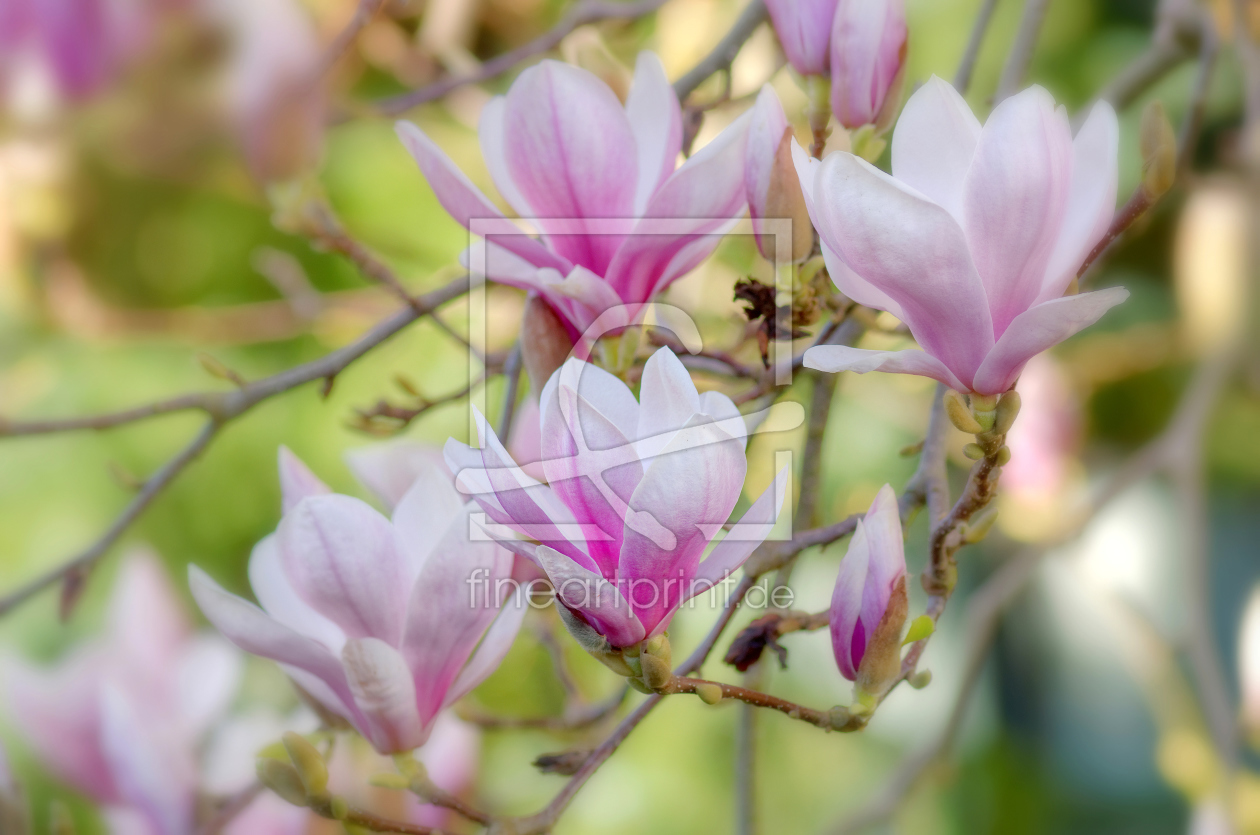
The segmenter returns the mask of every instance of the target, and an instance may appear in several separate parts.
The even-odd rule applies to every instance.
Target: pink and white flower
[[[192,835],[199,776],[198,747],[236,693],[241,657],[217,636],[195,635],[159,562],[145,553],[127,558],[114,590],[104,637],[82,646],[51,668],[38,668],[16,659],[6,662],[3,683],[15,728],[51,773],[101,805],[115,832],[125,835]]]
[[[859,520],[848,550],[841,564],[830,608],[830,633],[837,666],[846,679],[861,682],[866,679],[881,679],[875,668],[887,664],[889,648],[895,666],[901,628],[905,620],[907,603],[905,581],[906,573],[903,536],[896,497],[891,487],[886,484],[878,494],[863,520]]]
[[[727,520],[742,491],[746,470],[744,421],[731,399],[717,392],[698,393],[682,363],[664,347],[651,356],[644,369],[639,401],[621,380],[593,365],[572,359],[554,373],[541,395],[542,468],[549,484],[540,484],[520,469],[478,413],[479,450],[448,440],[445,454],[462,490],[476,496],[490,521],[537,543],[504,542],[533,560],[547,574],[570,621],[589,627],[617,648],[631,646],[664,632],[680,603],[717,583],[739,567],[771,531],[783,504],[786,479],[782,476],[747,510],[740,524],[701,561],[706,548]]]
[[[836,121],[853,130],[871,123],[881,130],[891,123],[899,102],[907,49],[907,30],[903,0],[839,0],[832,25],[830,45],[831,105]]]
[[[830,63],[830,42],[838,4],[837,0],[764,0],[772,23],[790,65],[800,74],[806,76],[827,74]]]
[[[910,98],[893,134],[891,176],[849,153],[835,153],[820,163],[794,147],[794,159],[831,276],[842,292],[862,304],[890,312],[907,324],[923,351],[872,351],[840,346],[818,346],[807,351],[806,366],[826,371],[885,371],[929,376],[957,390],[992,396],[1011,388],[1028,359],[1093,323],[1129,295],[1121,287],[1064,297],[1083,260],[1109,227],[1115,202],[1118,131],[1114,110],[1105,102],[1097,103],[1073,140],[1066,114],[1043,88],[1033,87],[1000,103],[982,128],[959,93],[935,77]]]
[[[457,701],[493,672],[511,645],[526,609],[518,594],[509,604],[514,556],[492,542],[471,540],[468,506],[441,470],[433,468],[418,477],[394,507],[391,520],[358,499],[333,493],[293,455],[282,449],[280,466],[284,511],[278,530],[257,544],[250,561],[250,581],[262,608],[226,592],[197,567],[190,567],[190,584],[195,598],[211,622],[241,649],[279,662],[294,681],[325,708],[349,722],[382,753],[408,751],[425,743],[441,710]]]
[[[410,122],[399,122],[398,133],[446,210],[467,229],[480,219],[477,229],[486,239],[484,271],[491,280],[536,291],[558,312],[576,338],[599,320],[605,330],[632,322],[639,307],[711,254],[722,233],[744,213],[743,162],[745,128],[749,118],[746,114],[676,169],[682,141],[681,107],[658,57],[645,51],[637,61],[634,83],[624,107],[606,83],[587,71],[549,59],[522,72],[506,95],[489,101],[481,115],[480,134],[482,152],[498,191],[514,210],[539,228],[541,239],[521,234],[424,132]],[[599,319],[607,311],[617,312],[613,319]]]

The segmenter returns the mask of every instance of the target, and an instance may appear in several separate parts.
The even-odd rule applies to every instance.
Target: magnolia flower
[[[8,73],[29,70],[46,73],[60,93],[71,98],[82,98],[98,92],[117,72],[122,65],[146,40],[150,27],[149,17],[157,11],[158,0],[5,0],[0,5],[0,70]]]
[[[908,608],[903,536],[896,497],[891,487],[886,484],[879,492],[863,520],[859,520],[847,553],[842,561],[830,608],[830,632],[835,659],[842,675],[857,683],[860,692],[875,696],[881,695],[899,671],[900,639]]]
[[[829,69],[830,55],[830,42],[838,4],[837,0],[764,0],[772,22],[790,66],[802,75],[825,75]]]
[[[194,635],[159,562],[149,555],[134,555],[123,564],[110,604],[105,636],[80,648],[50,669],[39,669],[15,660],[6,664],[3,681],[13,725],[49,771],[102,806],[117,835],[192,835],[199,774],[198,749],[213,721],[226,709],[236,691],[241,658],[216,636]]]
[[[891,121],[898,105],[905,66],[907,31],[903,0],[840,0],[832,23],[830,48],[831,90],[832,111],[838,122],[848,128],[855,129],[870,124],[883,131]]]
[[[1005,491],[1030,505],[1051,505],[1060,497],[1070,482],[1075,456],[1080,446],[1082,434],[1082,419],[1080,405],[1062,368],[1048,354],[1035,357],[1028,363],[1020,379],[1021,407],[1019,417],[1005,438],[1012,453],[1011,461],[1002,469],[1002,485]]]
[[[193,595],[211,622],[243,650],[279,662],[297,685],[329,711],[348,721],[383,754],[411,750],[425,743],[442,708],[454,703],[492,673],[510,647],[524,613],[524,604],[503,605],[510,589],[513,555],[491,542],[470,541],[469,511],[445,473],[433,468],[419,476],[393,509],[392,521],[358,499],[333,493],[287,450],[280,451],[284,514],[277,531],[257,544],[250,561],[250,583],[263,608],[228,594],[195,565],[189,568]]]
[[[615,648],[628,647],[663,633],[680,603],[709,588],[740,566],[771,530],[783,503],[785,479],[780,478],[746,512],[741,523],[700,562],[709,541],[727,520],[742,491],[746,468],[744,420],[730,399],[718,392],[699,394],[679,359],[664,347],[650,357],[643,371],[640,402],[622,381],[596,366],[571,359],[551,377],[541,396],[542,467],[549,485],[542,485],[521,471],[478,413],[479,450],[448,440],[445,453],[462,489],[475,495],[491,521],[539,543],[504,542],[533,560],[548,575],[574,634],[592,630]]]
[[[317,159],[322,141],[326,102],[316,74],[323,54],[314,23],[298,0],[205,0],[211,13],[221,19],[232,41],[226,81],[227,102],[243,152],[254,176],[263,183],[291,178]]]
[[[982,129],[957,91],[936,77],[910,97],[892,139],[892,177],[847,152],[831,154],[823,163],[809,159],[799,147],[792,149],[810,213],[819,234],[830,274],[842,293],[863,304],[890,312],[907,324],[923,351],[875,351],[824,345],[807,351],[806,366],[826,371],[885,371],[929,376],[957,390],[992,396],[1011,388],[1027,360],[1094,322],[1129,295],[1121,287],[1064,297],[1082,262],[1110,224],[1116,193],[1117,122],[1110,104],[1098,102],[1073,141],[1065,113],[1042,87],[1033,87],[998,104]]]
[[[748,129],[744,175],[748,202],[758,248],[767,259],[776,259],[776,245],[782,244],[790,248],[785,260],[797,261],[808,257],[813,248],[813,231],[791,155],[793,136],[781,103],[771,87],[767,84],[759,93]],[[788,219],[792,221],[790,236],[775,234],[777,230],[763,229],[755,222],[774,219]]]
[[[495,281],[537,291],[562,317],[576,338],[609,310],[614,317],[600,321],[603,329],[625,325],[637,314],[636,308],[705,259],[717,245],[719,235],[744,213],[743,159],[746,114],[675,170],[682,142],[681,108],[658,57],[646,52],[639,55],[634,83],[624,107],[609,87],[585,70],[547,59],[520,74],[505,97],[492,98],[483,111],[479,128],[482,152],[498,191],[518,214],[536,224],[544,236],[539,240],[519,233],[422,130],[404,121],[396,129],[445,209],[466,228],[477,218],[489,222],[477,230],[486,238],[486,276]]]

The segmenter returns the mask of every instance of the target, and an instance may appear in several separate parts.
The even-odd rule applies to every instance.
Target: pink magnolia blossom
[[[37,668],[16,660],[6,663],[3,684],[15,728],[51,773],[100,804],[118,835],[193,835],[194,807],[199,777],[198,748],[210,726],[228,706],[236,690],[241,658],[219,637],[194,634],[160,565],[152,556],[132,555],[123,565],[109,608],[106,635],[80,648],[51,668]]]
[[[424,132],[409,122],[400,122],[396,130],[445,209],[466,228],[477,218],[489,221],[484,269],[491,280],[535,291],[556,310],[577,338],[608,310],[618,315],[604,327],[622,326],[636,316],[635,307],[651,300],[660,290],[698,265],[716,246],[720,235],[744,213],[743,161],[746,114],[676,169],[682,138],[680,105],[658,57],[646,52],[639,55],[634,83],[624,107],[604,81],[584,70],[548,59],[520,74],[505,97],[493,98],[483,110],[479,130],[482,153],[498,191],[518,214],[536,224],[543,238],[509,233],[516,230]]]
[[[258,181],[267,182],[291,178],[316,159],[321,149],[326,103],[316,75],[323,50],[313,21],[298,0],[203,0],[210,14],[221,19],[231,39],[231,56],[227,67],[226,96],[235,130],[250,169]]]
[[[884,371],[929,376],[957,390],[992,395],[1011,388],[1028,359],[1093,323],[1129,295],[1121,287],[1064,297],[1081,263],[1110,224],[1116,193],[1117,122],[1107,102],[1097,104],[1073,140],[1065,113],[1042,87],[1033,87],[998,104],[983,128],[954,88],[935,77],[910,97],[892,139],[892,177],[847,152],[832,154],[823,162],[812,160],[797,146],[792,153],[831,276],[842,292],[862,304],[890,312],[906,323],[923,350],[888,352],[824,345],[807,351],[806,366],[826,371]]]
[[[903,0],[840,0],[832,23],[830,49],[831,101],[833,114],[839,123],[853,130],[869,123],[883,129],[890,123],[898,105],[907,49],[907,31]]]
[[[1011,450],[1011,461],[1002,469],[1002,487],[1008,494],[1032,503],[1044,503],[1059,497],[1070,481],[1074,459],[1080,447],[1083,431],[1080,405],[1063,370],[1048,353],[1030,359],[1020,378],[1019,389],[1021,400],[1019,417],[1005,438]]]
[[[837,0],[764,0],[772,23],[788,61],[795,70],[802,75],[824,75],[828,72],[831,55],[830,44],[838,4]]]
[[[735,506],[744,484],[746,428],[732,400],[717,392],[698,393],[682,363],[664,347],[651,356],[643,371],[640,401],[621,380],[596,366],[572,359],[554,373],[541,396],[542,467],[549,484],[544,486],[520,470],[478,413],[479,450],[448,440],[445,453],[462,489],[475,495],[490,520],[540,544],[511,541],[510,546],[534,560],[550,579],[565,613],[604,637],[612,647],[628,647],[665,631],[678,605],[736,570],[771,530],[783,503],[785,479],[781,477],[746,512],[740,525],[701,562],[702,555]]]
[[[887,627],[894,627],[898,638],[905,615],[905,564],[903,536],[896,497],[891,487],[886,484],[878,494],[863,520],[859,520],[848,550],[841,564],[830,608],[830,632],[834,654],[839,670],[847,679],[857,681],[864,670],[863,663],[883,624]],[[886,616],[900,595],[900,619],[894,624],[885,624]]]
[[[433,468],[420,475],[393,508],[392,521],[358,499],[333,493],[290,453],[282,449],[280,466],[284,513],[277,532],[258,543],[250,560],[250,583],[263,608],[227,593],[196,566],[190,567],[190,583],[194,596],[211,622],[243,650],[278,661],[293,680],[324,707],[348,721],[383,754],[411,750],[425,743],[441,710],[463,697],[492,672],[510,647],[525,611],[521,600],[506,605],[514,557],[495,543],[470,539],[469,510],[445,473]]]
[[[146,41],[151,25],[150,17],[158,11],[160,0],[0,0],[0,67],[5,72],[17,71],[21,62],[29,62],[48,72],[60,92],[69,98],[84,98],[97,92],[114,77],[123,64]]]

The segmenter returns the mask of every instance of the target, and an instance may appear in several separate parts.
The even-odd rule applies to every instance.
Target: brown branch
[[[707,79],[718,72],[729,70],[738,53],[760,25],[768,16],[763,0],[751,0],[741,13],[735,24],[710,53],[692,69],[674,83],[674,90],[680,101],[684,100]]]
[[[313,361],[247,384],[235,391],[189,394],[161,403],[96,418],[80,418],[67,421],[62,428],[53,428],[50,422],[43,422],[43,432],[85,428],[97,420],[102,428],[180,410],[196,409],[205,412],[210,419],[193,441],[152,476],[106,532],[92,545],[60,566],[0,597],[0,617],[42,590],[68,577],[74,578],[91,568],[116,543],[135,520],[178,475],[205,450],[223,426],[268,399],[314,381],[331,379],[355,361],[381,344],[426,313],[467,292],[468,280],[466,275],[439,289],[418,297],[416,306],[406,308],[373,328],[356,342]],[[125,414],[131,419],[126,421],[118,418]]]
[[[720,688],[723,699],[734,699],[752,706],[774,710],[784,714],[790,718],[823,728],[835,730],[846,730],[846,727],[834,727],[832,712],[813,709],[758,691],[734,685],[687,677],[676,676],[659,691],[664,694],[693,694],[707,686]]]
[[[985,0],[974,22],[965,51],[955,75],[953,85],[960,94],[965,94],[969,87],[982,44],[997,5],[997,0]]]
[[[417,90],[378,101],[371,108],[377,112],[386,115],[399,115],[419,105],[441,98],[461,86],[489,80],[509,70],[521,62],[555,48],[565,37],[580,26],[604,20],[634,19],[651,13],[664,4],[665,0],[637,0],[633,2],[616,2],[612,0],[582,0],[567,12],[554,27],[531,41],[485,62],[475,71],[441,79]]]
[[[307,82],[308,88],[318,85],[354,42],[362,31],[384,4],[385,0],[360,0],[349,22],[325,50]]]
[[[348,825],[355,826],[374,832],[387,833],[396,833],[396,835],[447,835],[446,830],[385,818],[354,807],[348,807],[343,815],[337,817],[332,806],[331,798],[315,799],[309,807],[316,814],[331,820],[338,820]]]
[[[431,399],[419,396],[415,406],[398,406],[382,399],[370,408],[356,410],[356,419],[349,424],[356,429],[380,437],[391,436],[401,431],[418,418],[434,408],[463,399],[486,380],[484,376],[461,388],[445,395]]]

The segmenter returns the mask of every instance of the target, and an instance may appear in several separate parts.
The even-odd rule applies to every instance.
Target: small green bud
[[[395,773],[379,773],[370,776],[368,781],[370,785],[380,788],[395,790],[405,790],[409,788],[410,782],[405,776]]]
[[[639,692],[646,694],[652,694],[655,692],[645,684],[640,678],[634,677],[627,678],[627,683],[634,689]]]
[[[970,434],[980,434],[983,429],[972,414],[962,395],[957,391],[950,389],[945,392],[944,403],[946,413],[952,424],[961,431]]]
[[[969,544],[974,544],[983,540],[991,530],[998,515],[996,507],[989,505],[967,523],[964,533],[964,540]]]
[[[296,769],[290,764],[274,759],[264,757],[258,759],[256,766],[257,776],[262,784],[285,801],[295,806],[304,807],[310,805],[305,787]]]
[[[848,707],[837,705],[830,709],[828,713],[831,728],[835,730],[842,730],[848,725],[852,718],[852,714]]]
[[[1011,458],[1011,452],[1009,446],[1003,445],[998,451],[995,458],[996,462],[999,467],[1004,466],[1010,462]]]
[[[930,670],[921,670],[908,677],[907,682],[913,689],[920,690],[929,685],[932,679],[932,674]]]
[[[998,402],[996,395],[983,395],[972,393],[970,397],[970,404],[972,413],[976,421],[986,432],[993,428],[996,417],[996,410]]]
[[[283,734],[282,741],[308,795],[315,796],[323,795],[326,791],[329,777],[327,767],[322,756],[314,746],[300,734],[291,731]]]
[[[666,685],[671,679],[673,675],[669,662],[654,655],[645,654],[639,659],[643,672],[642,678],[645,684],[654,691],[658,690]]]
[[[347,803],[343,797],[335,796],[330,799],[330,809],[333,819],[340,821],[344,821],[349,813],[349,808]]]
[[[994,431],[1004,435],[1010,430],[1021,408],[1021,399],[1019,393],[1015,391],[1009,391],[1002,396],[997,405]]]
[[[974,443],[969,443],[963,448],[963,452],[966,457],[972,460],[978,460],[984,457],[985,455],[983,448],[978,444],[973,442]]]
[[[721,702],[723,698],[723,692],[720,685],[713,683],[704,683],[696,686],[695,691],[696,695],[705,703],[711,705],[715,705]]]
[[[935,629],[935,622],[926,614],[918,617],[912,622],[905,638],[902,643],[903,646],[913,643],[928,637],[934,633]]]

